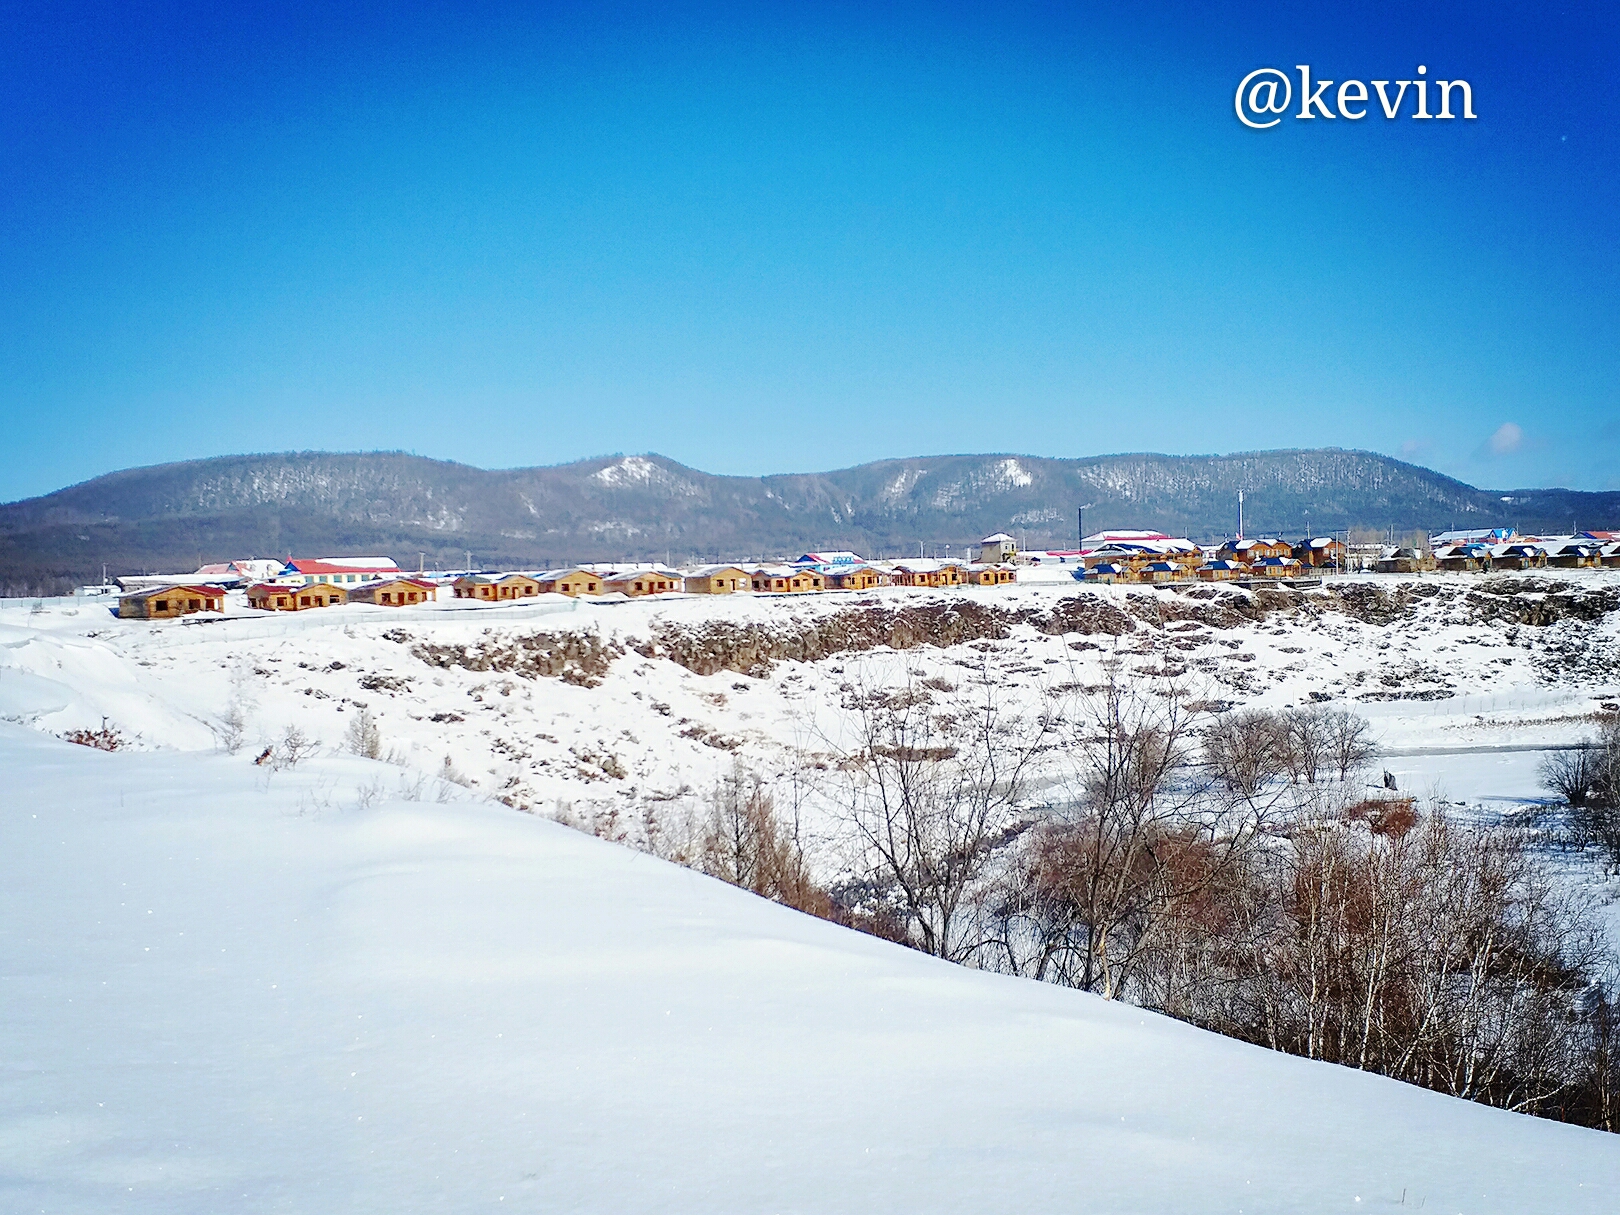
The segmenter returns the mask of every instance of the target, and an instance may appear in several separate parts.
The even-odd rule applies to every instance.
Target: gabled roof
[[[792,564],[799,565],[840,565],[861,564],[864,559],[854,552],[843,550],[820,553],[805,553],[794,560]]]
[[[283,569],[305,575],[363,573],[377,575],[394,576],[400,573],[398,566],[389,558],[326,559],[294,559],[287,562]]]
[[[1014,538],[1003,532],[998,532],[982,538],[979,544],[1000,543],[1002,544],[1014,542]]]
[[[219,597],[225,595],[225,588],[216,585],[206,584],[180,583],[148,588],[122,594],[119,599],[143,599],[183,592],[194,592],[202,595]]]

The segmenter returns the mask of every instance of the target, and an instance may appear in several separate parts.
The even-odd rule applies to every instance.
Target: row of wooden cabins
[[[1146,583],[1192,581],[1234,581],[1258,578],[1290,579],[1344,568],[1346,551],[1343,542],[1330,537],[1311,537],[1294,544],[1279,538],[1230,539],[1212,553],[1189,540],[1154,534],[1119,533],[1101,538],[1091,548],[1076,554],[1083,569],[1076,577],[1100,583]]]
[[[1583,569],[1620,568],[1620,538],[1609,533],[1577,537],[1523,538],[1507,543],[1491,544],[1476,542],[1449,545],[1433,550],[1433,568],[1454,572],[1485,572],[1526,570],[1546,568]]]
[[[795,594],[842,590],[864,590],[886,586],[950,587],[969,585],[1004,586],[1017,580],[1012,565],[992,565],[944,560],[919,560],[880,563],[854,562],[831,564],[715,564],[680,571],[653,565],[618,569],[595,566],[581,566],[551,571],[472,574],[457,578],[452,585],[455,597],[495,603],[554,593],[566,595],[622,595],[631,598],[675,592],[691,594]]]

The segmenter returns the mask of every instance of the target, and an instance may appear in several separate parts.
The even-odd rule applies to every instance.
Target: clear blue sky
[[[1615,6],[1351,5],[557,6],[0,5],[0,417],[0,500],[33,495],[119,467],[259,449],[404,449],[495,468],[655,450],[712,472],[821,470],[894,455],[993,450],[1052,455],[1336,445],[1387,451],[1485,486],[1620,487],[1620,21]],[[1249,69],[1303,63],[1331,79],[1468,78],[1477,121],[1289,120],[1266,132],[1237,123],[1232,92]]]

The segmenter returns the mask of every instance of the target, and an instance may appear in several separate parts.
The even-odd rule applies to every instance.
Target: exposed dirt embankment
[[[1598,624],[1610,613],[1620,609],[1620,591],[1603,587],[1584,587],[1557,580],[1533,577],[1515,578],[1487,578],[1467,592],[1467,603],[1479,620],[1514,622],[1534,627],[1545,627],[1566,619]]]
[[[474,671],[488,671],[527,678],[554,677],[581,687],[595,687],[617,657],[626,651],[618,641],[604,639],[595,632],[537,632],[513,635],[496,635],[487,629],[481,641],[465,645],[443,645],[416,640],[396,629],[389,639],[410,643],[412,655],[430,666],[441,668],[459,667]]]
[[[1131,591],[1123,599],[1081,590],[1046,607],[995,605],[967,599],[901,604],[869,598],[832,610],[760,622],[654,620],[647,639],[625,643],[590,632],[541,632],[505,635],[489,631],[472,645],[439,645],[397,631],[389,635],[430,666],[497,672],[530,678],[553,677],[582,686],[595,686],[628,644],[643,656],[665,658],[701,676],[725,671],[764,676],[777,661],[808,662],[880,648],[946,647],[1007,639],[1015,627],[1027,626],[1047,635],[1121,636],[1142,628],[1160,630],[1191,622],[1219,630],[1241,628],[1281,615],[1305,623],[1334,613],[1377,627],[1395,626],[1437,609],[1472,621],[1545,627],[1566,619],[1595,624],[1620,608],[1620,590],[1584,587],[1555,579],[1494,577],[1468,582],[1414,581],[1387,586],[1353,580],[1310,590],[1197,586]]]

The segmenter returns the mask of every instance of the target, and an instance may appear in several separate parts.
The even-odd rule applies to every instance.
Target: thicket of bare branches
[[[773,900],[955,960],[1126,1000],[1270,1048],[1389,1075],[1470,1100],[1620,1130],[1620,970],[1586,910],[1549,882],[1520,834],[1454,822],[1441,809],[1381,793],[1370,801],[1357,776],[1375,755],[1366,720],[1344,710],[1245,711],[1208,717],[1173,679],[1123,680],[1115,669],[1104,683],[1021,714],[986,676],[956,687],[939,680],[844,688],[843,717],[804,764],[846,842],[839,885],[818,885],[800,833],[796,783],[785,813],[763,779],[739,769],[715,788],[677,859]],[[1583,780],[1589,807],[1610,787],[1588,770]]]
[[[853,909],[903,927],[905,940],[927,953],[962,962],[979,950],[978,930],[966,902],[996,850],[1029,806],[1035,762],[1053,731],[1051,717],[1013,712],[986,673],[957,687],[908,683],[892,690],[847,686],[843,703],[849,729],[838,737],[822,739],[834,757],[826,790],[853,842],[851,892],[866,898],[843,900]]]
[[[1541,784],[1568,806],[1569,832],[1580,845],[1595,844],[1603,851],[1611,866],[1620,867],[1620,716],[1606,722],[1598,737],[1572,749],[1550,753],[1543,759],[1540,770]]]

